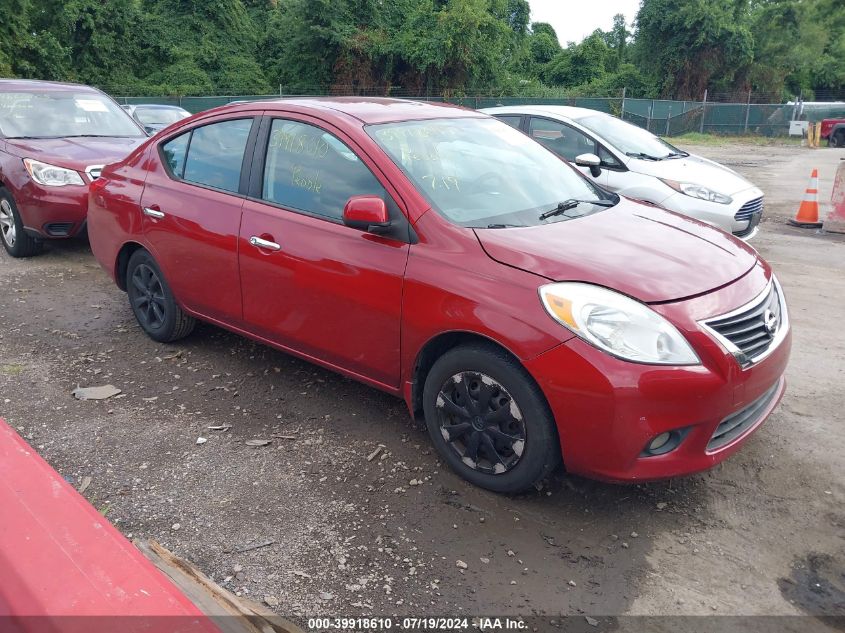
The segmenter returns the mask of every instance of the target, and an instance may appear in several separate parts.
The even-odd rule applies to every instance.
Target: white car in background
[[[548,105],[544,106],[521,106],[488,108],[483,111],[522,131],[563,158],[577,165],[582,172],[602,187],[630,198],[645,201],[710,224],[747,241],[756,234],[763,211],[763,192],[734,171],[708,159],[682,151],[645,130],[611,115],[584,108]]]

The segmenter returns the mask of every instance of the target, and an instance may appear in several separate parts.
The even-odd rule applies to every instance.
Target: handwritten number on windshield
[[[430,183],[432,190],[443,189],[460,191],[459,180],[453,176],[437,176],[432,174],[423,176],[422,178],[426,183]]]

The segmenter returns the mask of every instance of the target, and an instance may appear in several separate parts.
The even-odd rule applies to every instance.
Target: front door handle
[[[267,240],[261,238],[256,236],[251,236],[248,242],[253,246],[262,249],[273,251],[281,251],[281,246],[277,243]]]
[[[158,219],[161,219],[165,217],[165,213],[157,209],[148,207],[143,207],[143,213],[148,216]]]

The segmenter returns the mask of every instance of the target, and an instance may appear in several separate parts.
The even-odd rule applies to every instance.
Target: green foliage
[[[557,34],[554,28],[550,24],[542,22],[536,22],[531,25],[532,34],[537,35],[545,34],[551,37],[554,41],[559,43],[559,39]]]
[[[625,88],[627,97],[638,98],[658,98],[657,91],[653,85],[639,70],[636,66],[630,63],[624,63],[619,66],[615,72],[608,73],[589,82],[578,86],[570,90],[571,96],[619,96]]]
[[[678,98],[700,98],[705,89],[729,90],[748,70],[753,58],[753,37],[747,21],[747,0],[643,0],[637,19],[637,34],[635,59],[640,67],[659,86],[661,94]]]
[[[117,95],[272,94],[281,86],[285,93],[436,94],[459,96],[476,92],[533,94],[618,96],[625,87],[629,96],[648,97],[700,98],[703,92],[768,92],[780,96],[842,88],[845,84],[845,4],[840,0],[642,0],[633,34],[623,15],[615,16],[607,31],[599,29],[582,41],[562,46],[552,25],[532,21],[528,0],[207,0],[0,0],[0,75],[76,81],[98,85]]]
[[[507,22],[514,33],[518,36],[523,36],[527,34],[529,28],[530,18],[530,7],[527,0],[508,0],[507,5]]]
[[[553,60],[561,51],[558,41],[546,32],[542,32],[531,37],[530,48],[531,58],[534,63],[540,65],[546,64]]]
[[[627,61],[627,46],[630,33],[627,28],[624,15],[620,14],[616,14],[613,19],[613,25],[612,29],[607,35],[607,46],[613,50],[613,54],[609,59],[610,68],[613,72],[617,72],[620,66]]]

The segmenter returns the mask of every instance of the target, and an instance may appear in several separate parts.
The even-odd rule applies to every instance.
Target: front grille
[[[749,304],[729,314],[705,321],[704,325],[725,345],[743,367],[747,367],[763,356],[781,340],[786,330],[786,313],[779,285],[773,281],[761,295]]]
[[[86,173],[92,181],[100,177],[102,171],[105,165],[91,165],[86,168]]]
[[[746,407],[724,419],[716,429],[707,446],[708,451],[716,450],[725,446],[742,435],[759,421],[777,394],[780,381],[778,381],[759,398]]]
[[[754,214],[762,213],[763,209],[763,202],[764,198],[760,197],[746,203],[739,209],[735,215],[735,220],[740,221],[747,221],[751,219]]]

